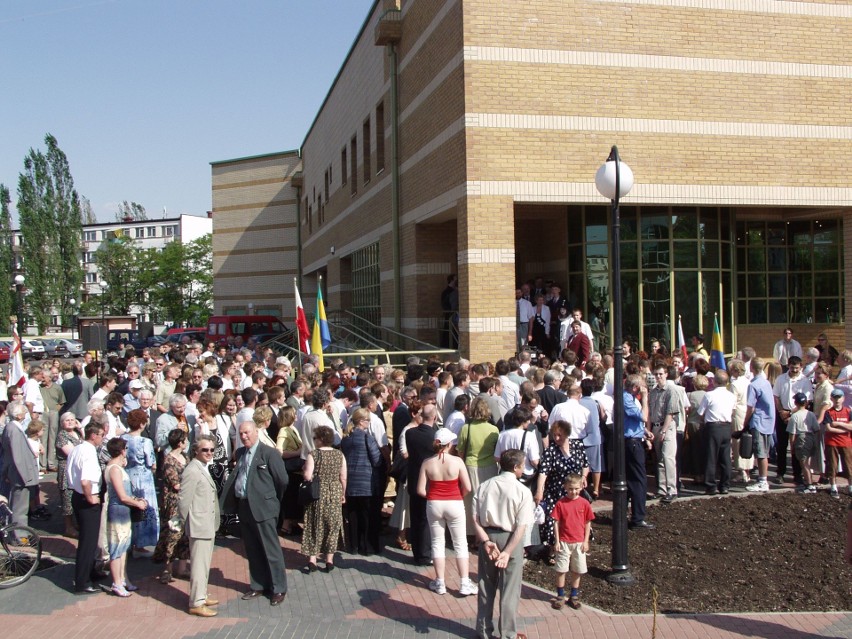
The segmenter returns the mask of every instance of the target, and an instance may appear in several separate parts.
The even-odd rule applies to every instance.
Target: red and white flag
[[[296,309],[296,321],[298,336],[298,346],[300,351],[310,355],[310,333],[306,317],[299,292],[294,280],[294,285]]]
[[[24,367],[22,353],[22,346],[20,337],[17,331],[16,323],[12,323],[12,330],[13,339],[12,346],[12,351],[10,354],[9,379],[9,385],[16,385],[22,388],[27,380]]]
[[[684,366],[687,360],[687,348],[684,337],[682,325],[681,317],[679,314],[678,319],[678,346],[681,352],[683,358]]]

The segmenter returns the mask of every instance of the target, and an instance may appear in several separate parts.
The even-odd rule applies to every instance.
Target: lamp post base
[[[635,584],[635,579],[629,571],[630,570],[625,570],[621,571],[613,571],[606,576],[606,582],[619,586],[629,586]]]

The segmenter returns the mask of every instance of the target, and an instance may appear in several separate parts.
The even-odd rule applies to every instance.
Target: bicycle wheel
[[[9,525],[0,530],[0,544],[2,548],[0,555],[0,589],[16,586],[26,581],[36,570],[40,560],[42,549],[42,544],[39,534],[29,527],[16,525]]]

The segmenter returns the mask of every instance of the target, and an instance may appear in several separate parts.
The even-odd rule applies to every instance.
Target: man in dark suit
[[[222,493],[222,513],[238,513],[242,537],[249,565],[250,581],[250,590],[241,597],[245,600],[252,599],[266,592],[270,597],[271,605],[276,606],[284,600],[287,590],[284,558],[276,527],[280,509],[280,503],[288,484],[288,477],[282,457],[275,449],[259,443],[257,428],[254,422],[246,420],[240,425],[239,436],[243,446],[236,451],[236,465]]]
[[[434,455],[434,444],[436,431],[437,407],[433,404],[429,403],[422,406],[421,413],[422,422],[418,427],[409,429],[406,433],[406,444],[408,453],[407,474],[407,483],[410,499],[411,515],[410,538],[415,564],[420,565],[429,565],[431,561],[431,541],[426,512],[427,500],[417,494],[417,485],[421,467],[424,461]]]
[[[149,416],[148,426],[144,429],[142,434],[153,442],[156,440],[156,432],[157,422],[162,413],[153,407],[154,401],[154,396],[153,392],[147,389],[142,389],[139,394],[139,408],[145,412]],[[122,421],[126,422],[126,414],[122,412]],[[158,462],[158,467],[162,466]]]
[[[92,389],[90,383],[82,375],[83,371],[81,362],[74,362],[72,365],[73,369],[72,376],[61,383],[62,390],[65,396],[66,401],[60,411],[60,416],[66,412],[72,412],[78,420],[83,420],[89,415],[87,405],[92,393]]]

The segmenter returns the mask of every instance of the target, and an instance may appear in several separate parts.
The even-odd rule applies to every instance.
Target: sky
[[[211,207],[211,162],[299,148],[372,5],[375,0],[1,0],[0,5],[0,182],[10,188],[13,201],[13,224],[17,229],[16,202],[18,177],[30,148],[44,149],[44,135],[52,133],[67,156],[78,193],[88,198],[99,221],[113,221],[118,205],[124,200],[142,203],[151,219],[182,214],[204,215]]]

